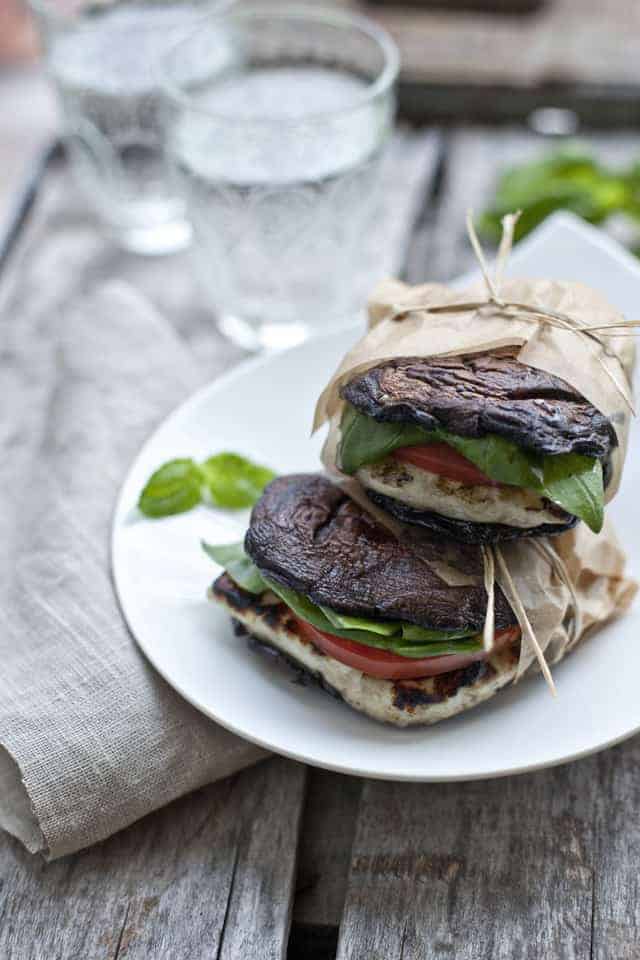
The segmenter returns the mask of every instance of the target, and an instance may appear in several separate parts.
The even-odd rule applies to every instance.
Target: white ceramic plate
[[[321,438],[308,439],[312,413],[317,395],[355,335],[351,330],[305,344],[290,351],[250,361],[194,395],[163,423],[140,452],[125,482],[115,516],[113,534],[113,564],[116,587],[126,619],[141,648],[163,677],[194,706],[232,731],[273,751],[337,771],[389,779],[427,781],[495,777],[560,763],[600,749],[640,730],[640,700],[636,688],[640,669],[640,604],[626,617],[597,634],[553,670],[559,695],[554,701],[541,678],[533,678],[498,695],[487,704],[433,728],[390,729],[360,715],[317,690],[292,683],[290,671],[251,651],[232,632],[226,615],[205,599],[205,590],[219,570],[199,550],[200,537],[212,542],[236,541],[244,534],[246,516],[200,508],[188,514],[155,522],[136,518],[135,500],[148,475],[162,462],[178,456],[204,457],[223,448],[238,451],[283,472],[317,469]],[[597,287],[628,316],[637,315],[640,298],[640,268],[633,258],[594,229],[567,215],[556,215],[518,248],[512,259],[510,272],[550,278],[581,280]],[[633,432],[622,490],[611,507],[633,567],[639,570],[640,522],[633,485],[639,480],[640,456],[637,427]]]

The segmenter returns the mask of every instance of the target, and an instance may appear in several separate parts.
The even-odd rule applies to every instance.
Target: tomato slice
[[[300,618],[295,617],[303,637],[323,652],[344,664],[370,676],[386,679],[412,679],[435,676],[463,668],[487,656],[483,650],[472,654],[453,654],[420,659],[407,658],[379,648],[369,646],[321,631]],[[502,646],[515,640],[519,634],[519,628],[510,628],[496,634],[495,641],[496,647]]]
[[[447,444],[438,442],[430,444],[396,448],[392,455],[398,460],[409,463],[419,468],[468,485],[478,485],[501,486],[498,482],[494,481],[481,471],[470,461]]]

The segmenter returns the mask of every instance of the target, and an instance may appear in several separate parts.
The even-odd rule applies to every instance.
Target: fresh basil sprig
[[[259,499],[266,485],[275,477],[275,473],[267,467],[258,465],[235,453],[223,452],[207,459],[199,466],[205,478],[205,488],[214,505],[232,509],[239,509],[251,506]]]
[[[347,404],[341,421],[341,439],[338,451],[338,465],[343,472],[353,474],[362,466],[380,461],[399,447],[444,442],[465,457],[489,477],[497,482],[533,490],[582,520],[596,533],[601,531],[604,515],[604,490],[601,460],[576,454],[550,455],[544,456],[522,448],[508,439],[492,434],[479,438],[462,437],[442,429],[428,430],[416,424],[402,424],[379,422]]]
[[[502,233],[502,216],[514,210],[522,211],[514,231],[516,241],[527,234],[553,212],[560,209],[570,210],[591,223],[600,224],[613,214],[624,216],[636,224],[640,218],[640,198],[637,161],[626,169],[616,170],[598,162],[595,157],[579,144],[567,143],[564,147],[503,171],[497,182],[493,199],[480,218],[479,227],[483,234],[498,243]]]
[[[139,509],[146,516],[156,518],[169,516],[187,511],[204,501],[223,508],[239,509],[251,506],[259,499],[265,486],[276,476],[274,472],[235,453],[225,452],[210,457],[200,464],[189,458],[178,459],[167,462],[154,472],[141,492],[138,502]]]
[[[147,516],[155,518],[186,512],[201,502],[201,475],[197,464],[191,459],[177,459],[166,463],[152,474],[141,494],[138,503],[139,509]]]

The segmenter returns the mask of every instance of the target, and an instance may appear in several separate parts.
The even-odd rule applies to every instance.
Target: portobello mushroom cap
[[[490,434],[500,435],[525,448],[544,454],[579,453],[606,461],[617,442],[616,434],[610,421],[562,379],[521,363],[510,353],[455,357],[415,358],[398,358],[376,366],[355,377],[341,389],[341,396],[362,413],[378,421],[416,423],[430,431],[439,427],[458,435],[475,438]]]
[[[416,509],[396,499],[367,488],[365,491],[370,500],[403,523],[415,525],[429,532],[431,536],[440,540],[453,540],[468,544],[490,544],[502,541],[534,537],[555,536],[575,526],[578,521],[577,517],[566,514],[568,520],[564,523],[546,523],[528,528],[524,528],[498,523],[482,523],[446,517],[433,511]]]
[[[380,620],[405,621],[430,629],[483,629],[488,599],[483,586],[451,586],[406,542],[402,542],[326,478],[317,474],[300,474],[281,477],[271,482],[254,508],[245,540],[245,550],[266,579],[301,593],[317,604],[344,614]],[[481,550],[460,544],[447,544],[447,563],[465,573],[473,573],[482,579]],[[517,625],[517,620],[503,593],[495,588],[495,622],[497,631]],[[437,559],[443,555],[443,545],[429,541],[426,536],[419,539],[422,557]]]

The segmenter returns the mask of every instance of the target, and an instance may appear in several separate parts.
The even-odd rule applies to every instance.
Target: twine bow
[[[466,218],[467,233],[478,263],[487,292],[486,300],[439,305],[419,304],[410,306],[399,304],[393,305],[389,319],[399,321],[411,313],[422,312],[437,314],[478,311],[491,305],[504,318],[522,316],[537,322],[565,330],[583,338],[600,365],[613,384],[632,414],[636,413],[629,385],[618,378],[604,358],[620,363],[616,354],[610,350],[604,338],[609,335],[618,337],[635,336],[634,331],[640,328],[640,320],[623,320],[602,324],[587,324],[579,318],[560,313],[539,306],[507,301],[500,296],[500,289],[505,267],[512,250],[514,231],[521,212],[509,214],[502,218],[502,235],[492,276],[474,226],[472,211],[468,211]]]

